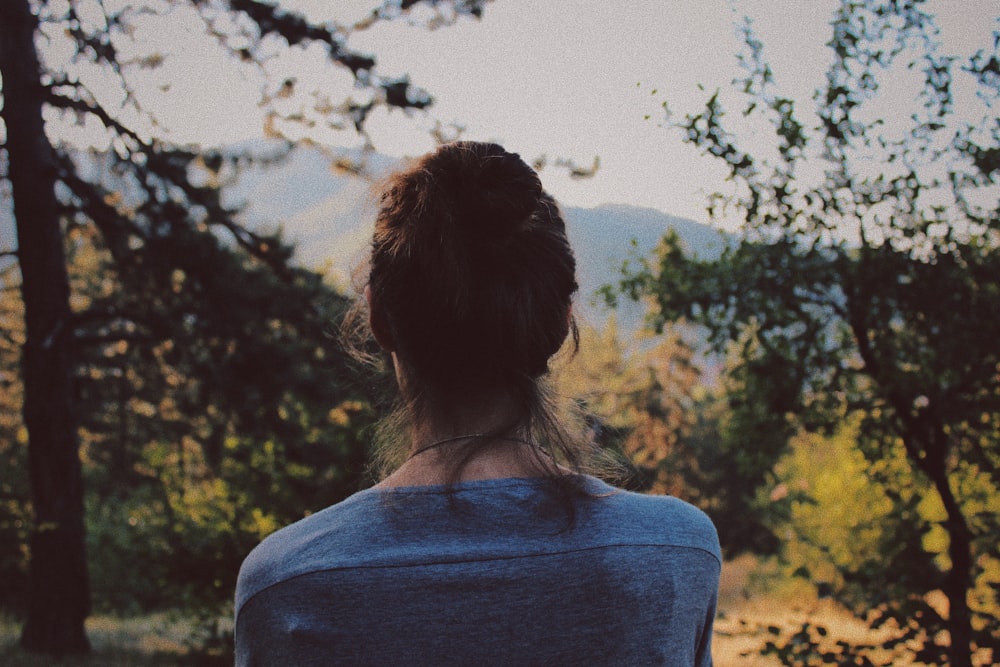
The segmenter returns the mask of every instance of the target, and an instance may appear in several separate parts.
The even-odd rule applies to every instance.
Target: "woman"
[[[393,461],[393,450],[405,453],[380,483],[268,537],[242,564],[236,595],[236,652],[239,665],[708,665],[720,563],[716,531],[704,513],[674,498],[646,496],[619,490],[587,475],[584,443],[558,417],[543,387],[549,361],[572,333],[571,298],[576,289],[575,264],[559,209],[528,164],[496,145],[464,142],[446,145],[392,178],[382,197],[373,239],[365,304],[371,334],[392,361],[401,397],[395,413],[382,423],[383,459]]]

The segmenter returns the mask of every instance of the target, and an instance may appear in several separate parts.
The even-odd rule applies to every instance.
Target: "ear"
[[[388,326],[380,309],[373,303],[370,285],[365,287],[364,295],[368,306],[369,318],[369,324],[376,341],[383,350],[391,353],[395,351],[395,345]]]

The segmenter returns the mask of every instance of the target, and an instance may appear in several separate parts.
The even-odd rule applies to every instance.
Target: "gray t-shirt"
[[[675,498],[625,492],[588,477],[588,488],[596,497],[574,499],[573,512],[543,479],[498,479],[458,483],[452,487],[407,487],[390,490],[368,489],[269,536],[244,560],[236,589],[236,661],[238,665],[711,665],[711,639],[721,561],[716,529],[701,511]]]

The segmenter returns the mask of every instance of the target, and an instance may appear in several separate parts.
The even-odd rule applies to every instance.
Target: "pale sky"
[[[835,0],[498,0],[487,5],[483,20],[463,19],[455,25],[431,32],[396,20],[356,34],[347,45],[376,54],[382,75],[407,75],[436,98],[430,113],[406,116],[398,110],[372,115],[367,126],[377,150],[395,156],[419,154],[433,148],[427,130],[437,121],[465,126],[464,139],[496,140],[530,160],[540,156],[569,158],[586,167],[598,155],[602,166],[594,178],[575,181],[551,166],[541,172],[547,188],[565,205],[590,207],[604,203],[626,203],[706,222],[705,195],[726,186],[720,165],[684,144],[678,131],[664,128],[661,104],[665,99],[678,115],[696,110],[713,90],[726,87],[739,72],[734,55],[740,45],[734,27],[743,13],[752,17],[782,94],[794,96],[805,109],[829,59],[826,43]],[[151,20],[135,31],[134,55],[163,54],[163,66],[145,70],[134,64],[127,71],[147,109],[155,113],[158,125],[150,130],[182,143],[222,144],[263,135],[263,119],[258,106],[265,77],[219,57],[219,49],[203,36],[203,25],[184,6]],[[324,64],[320,47],[275,56],[265,67],[275,82],[294,75],[300,89],[325,88],[335,103],[354,93],[350,75]],[[938,11],[945,45],[987,44],[1000,10],[1000,0],[940,0],[930,5]],[[282,6],[301,9],[314,19],[348,24],[365,16],[374,3],[357,0],[283,0]],[[317,133],[320,143],[357,144],[351,133]],[[53,60],[68,57],[53,39],[45,56]],[[110,82],[104,103],[120,101]],[[69,137],[80,129],[64,128],[59,131]]]

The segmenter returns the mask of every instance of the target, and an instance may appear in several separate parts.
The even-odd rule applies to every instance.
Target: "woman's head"
[[[358,333],[364,305],[377,342],[393,355],[402,399],[376,430],[375,468],[380,476],[395,470],[411,454],[434,444],[454,442],[451,479],[481,450],[510,443],[530,443],[531,468],[551,477],[566,493],[579,493],[576,475],[564,475],[566,469],[615,476],[619,469],[598,452],[572,405],[557,407],[544,381],[550,360],[570,335],[578,342],[570,305],[576,289],[575,262],[558,205],[543,189],[537,174],[516,155],[495,144],[462,142],[445,145],[387,180],[379,200],[365,292],[367,296],[345,319],[344,330]]]
[[[372,247],[368,285],[372,322],[381,343],[395,353],[407,375],[426,394],[442,397],[490,389],[513,389],[546,374],[549,359],[560,348],[572,328],[570,309],[572,296],[576,290],[575,263],[558,206],[543,189],[536,173],[517,156],[492,143],[459,142],[443,146],[389,179],[380,201]]]

